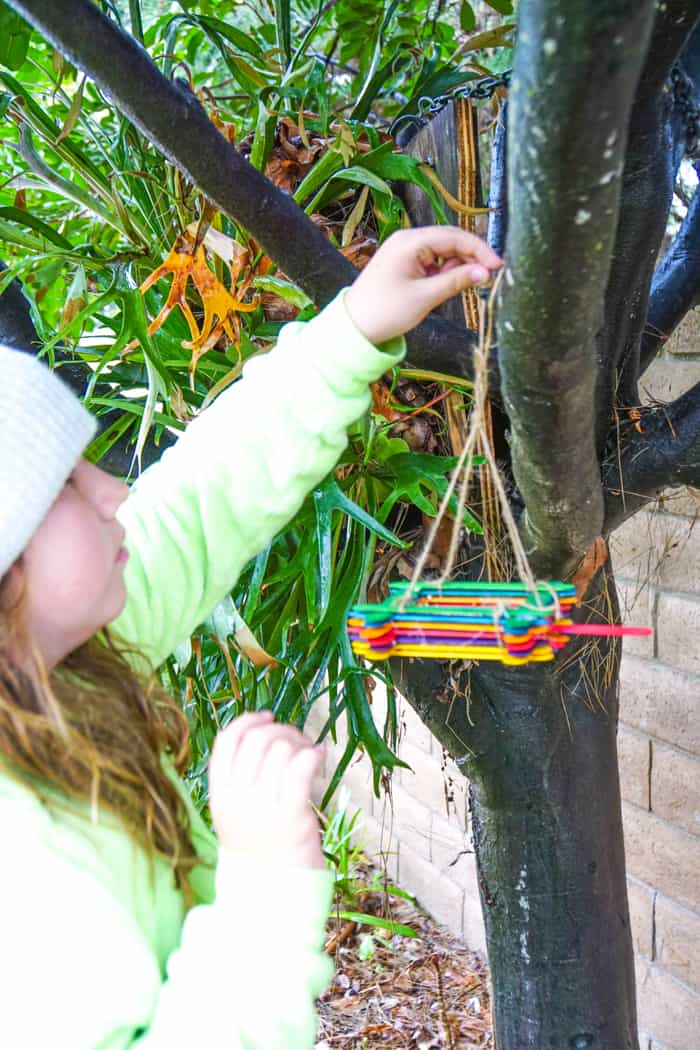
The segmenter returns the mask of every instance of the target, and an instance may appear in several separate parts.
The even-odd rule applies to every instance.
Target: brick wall
[[[700,1050],[700,636],[700,493],[676,490],[647,511],[637,514],[614,535],[611,547],[625,618],[654,627],[653,639],[625,639],[621,686],[621,719],[619,745],[630,905],[635,938],[640,1029],[648,1034],[641,1039],[642,1050]],[[700,379],[700,312],[691,313],[641,382],[644,401],[670,401]]]
[[[636,954],[641,1050],[700,1050],[700,519],[700,494],[676,491],[658,505],[637,515],[617,532],[611,545],[626,620],[654,627],[654,638],[625,639],[621,686],[621,719],[619,745],[630,907]],[[474,859],[467,825],[465,780],[405,702],[401,707],[402,737],[399,752],[412,768],[395,776],[391,799],[373,797],[369,764],[362,758],[349,768],[344,781],[352,793],[353,805],[365,809],[363,840],[369,851],[382,855],[392,877],[415,894],[427,911],[461,935],[474,949],[485,950]],[[700,310],[684,323],[642,382],[645,400],[670,401],[700,379]],[[373,700],[379,723],[384,718],[379,690]],[[329,764],[343,752],[340,741],[336,755],[329,755]]]

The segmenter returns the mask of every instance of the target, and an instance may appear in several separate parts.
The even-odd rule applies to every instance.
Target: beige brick
[[[652,748],[651,807],[656,814],[696,835],[700,835],[700,759],[666,745],[654,741]]]
[[[622,721],[664,741],[677,745],[693,753],[700,754],[700,679],[661,664],[632,657],[626,657],[622,660],[620,717]]]
[[[628,877],[627,886],[630,919],[635,951],[651,961],[654,957],[653,950],[654,890],[650,887],[632,877]]]
[[[677,355],[695,355],[700,354],[700,309],[693,309],[688,312],[672,334],[665,345],[665,352]]]
[[[351,797],[350,808],[351,812],[359,808],[363,809],[368,814],[372,814],[375,801],[373,787],[373,779],[371,762],[364,753],[360,753],[351,761],[342,778],[342,785],[350,791]],[[338,748],[334,753],[336,763],[342,754],[342,749]],[[335,762],[330,770],[331,775],[335,767]]]
[[[656,961],[673,975],[700,994],[700,915],[682,907],[660,894],[656,899],[655,916],[655,929]],[[700,1025],[700,1015],[697,1019]]]
[[[653,1041],[660,1041],[670,1050],[700,1050],[700,997],[661,968],[638,957],[636,964],[637,994],[639,1021],[641,1029],[652,1033]]]
[[[393,807],[394,828],[401,844],[405,844],[430,862],[431,836],[431,811],[426,805],[419,801],[397,784],[392,789],[389,805]]]
[[[365,816],[359,829],[357,838],[360,845],[370,861],[381,870],[385,870],[391,880],[398,881],[399,840],[393,831],[390,818],[385,820],[381,818]]]
[[[653,613],[656,601],[656,592],[655,588],[628,580],[617,578],[617,582],[619,604],[623,623],[637,626],[653,628],[654,623]],[[633,655],[653,658],[655,645],[653,635],[624,637],[622,644],[623,655]]]
[[[446,779],[449,802],[449,810],[448,819],[458,824],[460,828],[466,830],[469,825],[468,794],[469,782],[451,757],[447,756],[441,759]]]
[[[423,908],[438,921],[445,925],[454,933],[461,936],[464,899],[464,888],[448,878],[437,874],[433,865],[407,846],[402,845],[400,850],[399,879],[401,887],[413,893]]]
[[[397,703],[399,715],[399,721],[401,728],[401,747],[404,741],[410,743],[428,754],[432,753],[433,735],[420,719],[418,715],[404,698],[397,696]]]
[[[675,488],[670,488],[664,491],[658,501],[653,505],[653,509],[662,513],[667,511],[679,515],[684,515],[696,519],[700,514],[700,490],[690,487],[680,486]]]
[[[696,360],[678,359],[671,355],[661,354],[645,372],[640,382],[640,397],[643,404],[649,404],[656,401],[666,403],[674,400],[700,380],[700,363]]]
[[[320,697],[313,705],[310,710],[305,724],[304,730],[313,740],[317,738],[324,726],[327,718],[328,710],[328,706],[326,697]]]
[[[485,958],[487,954],[485,929],[475,870],[474,875],[474,885],[467,884],[465,888],[463,909],[462,932],[463,939],[470,948],[480,953]]]
[[[620,725],[617,737],[621,791],[623,798],[645,809],[650,809],[649,775],[650,771],[650,756],[651,742],[647,736],[637,731]]]
[[[401,786],[415,798],[427,805],[434,812],[443,816],[448,816],[449,779],[442,770],[439,758],[433,755],[428,755],[421,749],[408,742],[402,748],[402,758],[412,768],[400,770],[399,778]]]
[[[660,892],[693,910],[700,910],[700,839],[629,803],[623,802],[625,845],[628,873],[651,886],[658,888]]]
[[[439,872],[462,884],[467,873],[476,867],[471,837],[453,820],[447,820],[433,813],[431,835],[431,861]]]
[[[695,673],[700,672],[700,647],[697,643],[700,629],[700,601],[675,594],[660,593],[658,601],[657,612],[657,651],[659,660],[680,669]]]
[[[700,590],[700,526],[695,519],[672,513],[639,512],[625,522],[613,535],[610,545],[618,577],[631,581],[626,590],[634,596],[646,582],[668,590],[696,592]]]

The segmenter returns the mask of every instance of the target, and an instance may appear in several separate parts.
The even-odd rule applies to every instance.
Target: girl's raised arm
[[[385,242],[353,285],[308,323],[285,325],[275,350],[246,364],[243,380],[225,392],[186,431],[178,443],[144,474],[119,512],[131,557],[126,569],[128,605],[113,626],[123,638],[142,649],[156,667],[212,610],[231,589],[246,562],[264,547],[297,511],[306,495],[333,468],[347,442],[346,429],[370,407],[369,385],[404,354],[402,335],[438,305],[469,285],[483,283],[502,262],[482,240],[455,227],[425,227],[399,231]]]
[[[380,351],[361,334],[350,319],[341,294],[311,322],[286,324],[273,351],[246,364],[243,379],[225,392],[190,425],[174,447],[140,477],[119,512],[130,557],[125,569],[127,605],[112,627],[123,639],[142,650],[156,667],[201,623],[230,591],[243,567],[295,514],[307,493],[334,467],[347,442],[347,429],[370,405],[369,385],[403,356],[404,340],[395,340]]]

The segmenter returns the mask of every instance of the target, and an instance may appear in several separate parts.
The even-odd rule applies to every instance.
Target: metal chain
[[[417,112],[403,114],[394,121],[390,129],[391,135],[396,135],[398,127],[405,122],[423,122],[438,113],[448,104],[458,98],[470,98],[477,101],[490,99],[499,87],[509,88],[512,75],[512,68],[499,75],[482,77],[452,91],[438,96],[420,96],[417,102]],[[700,108],[695,103],[693,82],[681,67],[677,65],[672,70],[670,79],[674,97],[674,102],[685,122],[686,128],[686,151],[689,156],[696,156],[700,142]]]
[[[458,98],[467,98],[479,101],[490,99],[499,87],[509,88],[512,73],[512,69],[508,69],[501,74],[493,76],[485,76],[472,81],[465,85],[454,89],[450,92],[437,96],[422,96],[417,99],[417,113],[405,113],[396,118],[390,128],[390,133],[395,136],[399,126],[405,122],[415,122],[420,123],[435,115],[451,102]]]
[[[686,153],[691,157],[696,156],[700,137],[700,110],[695,102],[693,81],[680,66],[676,65],[672,70],[670,77],[675,106],[685,123],[686,137]]]

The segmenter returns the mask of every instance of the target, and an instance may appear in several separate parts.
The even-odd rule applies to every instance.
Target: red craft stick
[[[597,624],[586,624],[562,625],[553,624],[550,630],[569,635],[583,635],[617,637],[628,636],[648,636],[653,634],[652,629],[646,627]]]

